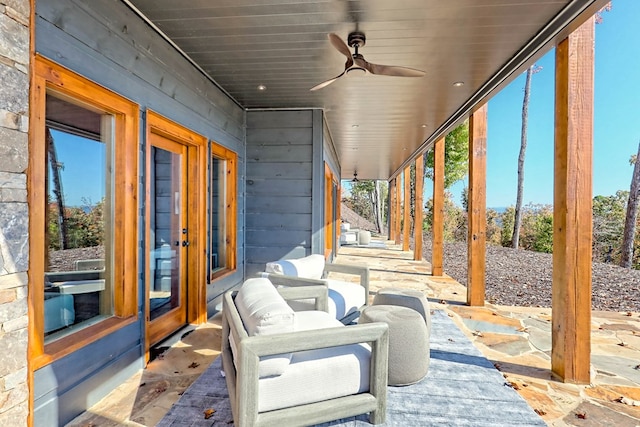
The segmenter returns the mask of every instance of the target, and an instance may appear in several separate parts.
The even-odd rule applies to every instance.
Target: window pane
[[[112,246],[111,168],[113,117],[95,112],[47,93],[46,111],[47,177],[47,199],[45,209],[47,217],[45,234],[47,241],[45,257],[44,326],[45,342],[50,342],[80,328],[90,325],[113,314],[113,301],[110,277],[112,261],[111,250]]]
[[[226,220],[225,216],[226,210],[226,160],[212,158],[211,189],[211,204],[210,202],[211,216],[210,223],[211,242],[210,271],[214,273],[227,267],[227,257],[226,230],[225,226]]]
[[[150,275],[152,283],[149,295],[150,315],[150,321],[155,319],[180,305],[181,271],[179,251],[183,235],[183,223],[181,203],[182,158],[180,154],[152,146],[151,151],[150,202],[150,221],[151,239],[154,245],[151,254],[151,270]]]

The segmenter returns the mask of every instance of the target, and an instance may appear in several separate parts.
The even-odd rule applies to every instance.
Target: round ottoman
[[[392,305],[375,305],[367,307],[362,311],[358,323],[385,322],[389,327],[389,351],[388,384],[394,386],[409,385],[417,382],[424,378],[428,371],[430,359],[429,339],[425,321],[418,312],[410,308]]]
[[[421,314],[427,326],[428,331],[430,332],[430,322],[431,324],[429,303],[422,292],[416,290],[397,288],[383,288],[378,291],[375,296],[372,305],[394,305],[407,307],[415,310]]]
[[[369,231],[365,230],[360,230],[358,236],[358,244],[361,245],[369,245],[371,240],[371,234]]]

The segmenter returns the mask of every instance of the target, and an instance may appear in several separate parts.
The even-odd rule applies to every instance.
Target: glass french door
[[[152,345],[187,323],[187,294],[189,235],[189,228],[187,212],[188,185],[187,174],[188,146],[154,133],[150,137],[147,164],[148,180],[147,209],[148,227],[150,232],[148,242],[149,246],[146,294],[147,328],[149,344]]]

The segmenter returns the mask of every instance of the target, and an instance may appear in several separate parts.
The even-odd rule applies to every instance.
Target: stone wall
[[[27,426],[29,392],[27,384],[28,307],[27,302],[28,238],[28,213],[26,179],[26,171],[28,164],[29,38],[29,0],[0,0],[0,160],[0,426]]]

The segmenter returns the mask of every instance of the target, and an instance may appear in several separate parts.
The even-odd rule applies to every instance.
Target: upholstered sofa
[[[328,307],[329,313],[339,320],[352,320],[357,318],[360,309],[369,303],[369,270],[367,266],[326,263],[324,256],[317,254],[313,254],[302,258],[282,260],[266,263],[265,272],[259,275],[265,277],[277,286],[292,286],[323,285],[328,287]],[[327,277],[332,272],[359,276],[358,283],[334,279]],[[313,306],[310,300],[292,301],[291,306],[296,310],[309,310]]]
[[[371,423],[376,424],[385,422],[388,355],[388,326],[382,322],[363,325],[345,326],[323,310],[294,312],[285,300],[313,298],[316,308],[326,308],[327,291],[325,286],[289,287],[277,289],[266,278],[253,278],[246,281],[238,291],[226,292],[223,301],[222,359],[235,425],[239,427],[269,425],[297,426],[310,425],[356,415],[368,413]]]

